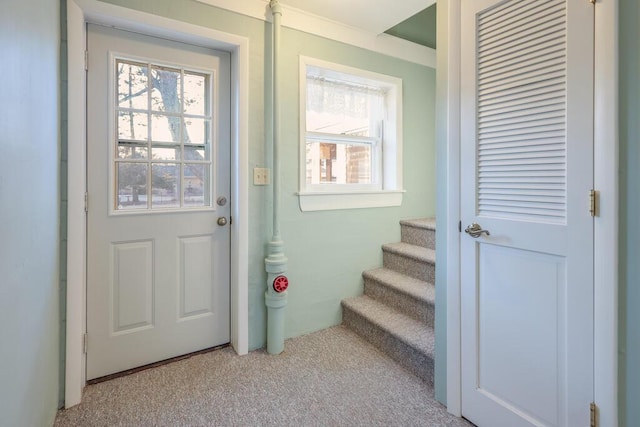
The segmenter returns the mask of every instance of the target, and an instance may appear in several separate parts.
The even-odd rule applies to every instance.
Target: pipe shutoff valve
[[[287,276],[281,275],[275,278],[273,282],[273,288],[275,292],[280,293],[281,293],[287,290],[289,284]]]

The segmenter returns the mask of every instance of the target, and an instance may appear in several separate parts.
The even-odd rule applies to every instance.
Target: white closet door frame
[[[231,214],[234,220],[231,235],[231,344],[239,355],[248,354],[248,190],[249,186],[248,143],[248,86],[249,39],[243,37],[93,0],[69,0],[67,4],[68,72],[68,199],[66,343],[65,378],[65,408],[80,403],[86,375],[86,356],[83,351],[83,336],[86,330],[86,220],[84,198],[86,187],[86,122],[85,118],[86,76],[85,69],[86,23],[93,23],[111,26],[151,36],[161,37],[225,51],[231,52],[231,121],[231,195],[233,202]]]
[[[618,0],[599,1],[595,3],[595,83],[594,170],[595,188],[599,193],[599,214],[595,221],[595,255],[594,259],[595,307],[594,353],[595,367],[595,402],[598,407],[599,426],[616,427],[618,423],[618,351],[618,324],[617,320],[618,302],[618,128]],[[446,199],[437,201],[446,205],[446,216],[438,218],[446,235],[447,325],[447,342],[446,395],[448,412],[461,416],[461,373],[460,250],[460,235],[458,228],[460,213],[460,49],[461,41],[460,0],[438,0],[439,36],[445,35],[446,40],[440,40],[438,45],[444,47],[437,51],[438,85],[445,97],[438,101],[442,113],[447,141],[440,144],[446,149],[447,163],[446,180],[447,186]],[[586,207],[588,194],[584,196]]]

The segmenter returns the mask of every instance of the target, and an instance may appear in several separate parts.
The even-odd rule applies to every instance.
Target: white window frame
[[[298,193],[301,211],[307,211],[401,206],[404,191],[402,185],[402,79],[309,57],[300,56],[299,87],[300,99],[300,132],[299,189]],[[328,78],[334,76],[343,81],[346,73],[353,83],[383,88],[386,92],[386,115],[380,136],[381,140],[377,148],[372,143],[372,165],[378,164],[377,170],[372,170],[372,184],[329,184],[315,185],[306,183],[306,148],[308,135],[306,130],[307,84],[307,66],[315,67],[324,69]],[[345,137],[336,134],[331,140],[337,142]],[[349,138],[355,141],[358,137]]]

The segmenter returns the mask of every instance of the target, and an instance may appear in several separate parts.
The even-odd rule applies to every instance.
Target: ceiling
[[[281,4],[294,8],[357,28],[363,29],[376,34],[380,34],[413,16],[434,4],[436,0],[279,0]]]

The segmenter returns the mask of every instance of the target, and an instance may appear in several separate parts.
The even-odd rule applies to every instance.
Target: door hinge
[[[230,225],[233,224],[233,219],[231,215],[229,218],[229,223]]]
[[[458,228],[458,229],[461,234],[462,230],[462,223],[463,222],[459,221]]]
[[[89,200],[88,192],[85,192],[84,195],[84,208],[85,212],[88,212],[88,208],[89,208],[88,204]]]
[[[597,190],[591,189],[589,195],[590,198],[589,211],[592,217],[594,217],[598,216],[598,199],[599,193]]]
[[[87,354],[88,350],[88,334],[84,332],[82,341],[83,351],[84,354]]]
[[[85,71],[88,71],[88,64],[89,66],[88,59],[88,50],[85,50],[84,53],[84,67]]]
[[[596,404],[594,402],[590,403],[590,427],[597,427],[598,423],[597,422],[597,408]]]

